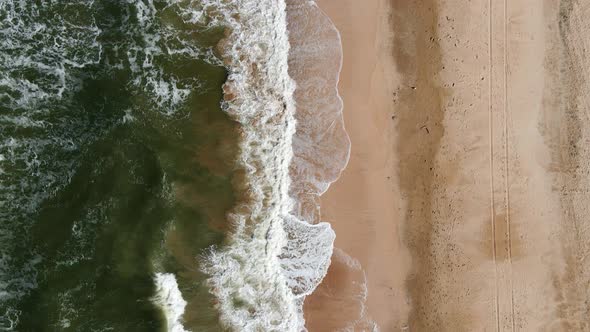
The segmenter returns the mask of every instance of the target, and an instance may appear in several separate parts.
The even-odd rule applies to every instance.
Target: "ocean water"
[[[334,234],[328,223],[320,222],[317,199],[337,177],[348,159],[349,143],[342,126],[341,103],[335,89],[340,61],[326,74],[294,75],[296,65],[289,38],[298,28],[293,13],[318,9],[312,1],[286,3],[281,0],[0,0],[0,331],[304,331],[303,303],[304,297],[313,291],[325,274],[330,261]],[[339,51],[339,39],[323,40],[321,32],[293,50],[320,43]],[[306,105],[306,118],[297,113],[297,104]],[[322,57],[323,51],[320,47],[314,57]],[[304,81],[310,92],[302,94]]]

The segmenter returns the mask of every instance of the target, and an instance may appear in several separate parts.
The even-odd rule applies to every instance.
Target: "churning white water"
[[[186,19],[226,28],[226,36],[219,46],[228,75],[224,90],[223,108],[240,126],[240,150],[236,164],[242,177],[237,189],[243,196],[230,215],[232,228],[223,247],[211,249],[203,268],[209,276],[209,285],[216,298],[222,324],[227,328],[238,331],[305,331],[302,306],[304,298],[314,290],[325,275],[330,262],[335,235],[328,223],[324,223],[302,211],[301,207],[320,196],[338,176],[348,159],[349,142],[342,125],[341,102],[336,90],[341,58],[339,53],[331,74],[314,76],[328,85],[327,92],[315,110],[309,102],[310,95],[301,100],[306,116],[297,118],[302,122],[297,125],[296,114],[299,110],[294,97],[297,83],[290,77],[289,66],[291,48],[287,20],[287,4],[282,0],[208,0],[195,6]],[[300,1],[304,9],[318,10],[313,2]],[[313,79],[297,81],[313,90]],[[318,145],[332,142],[336,145],[318,150]],[[314,110],[318,118],[318,125],[312,125]],[[335,51],[340,52],[340,40],[336,38]],[[324,138],[330,133],[334,134],[334,141]],[[333,155],[324,155],[317,152],[329,152]],[[332,102],[334,106],[320,105]],[[298,52],[302,51],[302,45],[298,45]],[[296,135],[296,129],[302,134]]]
[[[180,291],[174,274],[168,273],[156,273],[154,279],[156,286],[156,295],[153,300],[161,309],[164,313],[166,320],[168,332],[187,332],[182,324],[182,318],[187,302],[184,300]]]

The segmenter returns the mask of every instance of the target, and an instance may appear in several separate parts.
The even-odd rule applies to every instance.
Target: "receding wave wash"
[[[328,223],[320,222],[318,199],[338,177],[349,158],[349,142],[342,123],[342,104],[336,89],[341,63],[341,48],[338,32],[313,1],[301,0],[76,0],[36,1],[0,0],[0,331],[300,331],[304,330],[303,301],[323,279],[329,265],[335,235]]]

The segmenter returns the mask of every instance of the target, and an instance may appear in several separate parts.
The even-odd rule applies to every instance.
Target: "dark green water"
[[[187,304],[183,326],[193,331],[218,331],[216,315],[199,269],[199,257],[205,248],[221,242],[225,213],[233,204],[231,181],[236,142],[235,127],[219,107],[226,73],[211,53],[222,34],[220,29],[206,29],[199,23],[186,23],[190,1],[122,1],[108,0],[82,1],[0,0],[0,331],[162,331],[167,327],[162,311],[152,300],[155,294],[154,272],[174,273]]]

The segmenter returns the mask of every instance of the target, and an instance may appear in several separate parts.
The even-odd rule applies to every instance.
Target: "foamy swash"
[[[293,138],[296,132],[295,83],[289,75],[290,46],[288,38],[286,4],[283,0],[239,0],[230,2],[214,1],[204,4],[204,12],[213,19],[210,24],[227,26],[227,36],[219,46],[229,73],[224,88],[225,99],[223,105],[224,110],[240,123],[241,139],[237,164],[243,176],[236,188],[243,196],[230,215],[233,226],[225,246],[211,251],[204,268],[209,275],[210,290],[217,298],[221,322],[225,327],[240,331],[305,331],[302,306],[304,298],[312,292],[324,276],[329,265],[335,235],[328,223],[316,223],[316,219],[302,220],[308,214],[297,199],[303,196],[304,189],[309,188],[309,195],[316,197],[324,191],[328,184],[318,185],[323,181],[334,181],[348,158],[348,140],[340,137],[344,151],[334,160],[331,171],[335,176],[322,174],[321,167],[312,172],[309,164],[294,165],[300,158],[294,155]],[[316,134],[301,141],[307,144],[318,143],[317,131],[327,128],[316,127]],[[336,109],[341,126],[340,104]],[[301,1],[305,5],[314,6],[313,2]],[[296,179],[291,179],[291,174],[299,174]],[[317,158],[321,165],[326,159]]]

